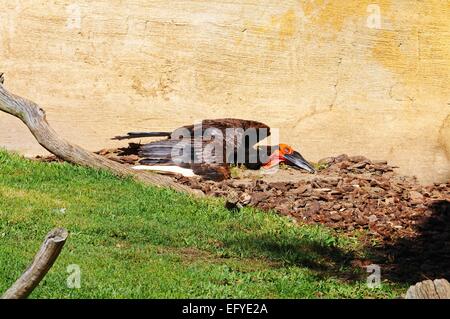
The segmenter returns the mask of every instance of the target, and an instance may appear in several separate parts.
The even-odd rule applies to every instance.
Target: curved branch
[[[44,277],[53,265],[60,253],[65,243],[68,236],[67,230],[63,229],[53,229],[47,236],[32,263],[22,275],[6,292],[2,297],[2,299],[22,299],[27,298]]]
[[[31,101],[15,95],[7,91],[3,86],[3,74],[0,74],[0,110],[19,118],[25,123],[40,145],[56,156],[68,162],[97,169],[106,169],[121,177],[131,176],[140,181],[146,184],[158,187],[168,187],[177,191],[193,194],[200,196],[202,193],[176,183],[170,178],[166,176],[135,171],[125,166],[88,151],[76,145],[71,144],[60,137],[51,127],[46,120],[45,111],[35,103]]]

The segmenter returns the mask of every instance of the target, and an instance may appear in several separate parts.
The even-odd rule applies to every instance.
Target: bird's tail
[[[170,132],[130,132],[125,136],[117,136],[111,139],[114,140],[121,140],[138,138],[149,137],[170,137],[172,133]]]

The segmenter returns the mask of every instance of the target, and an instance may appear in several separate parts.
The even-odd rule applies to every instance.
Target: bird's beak
[[[309,172],[310,173],[315,173],[316,171],[312,165],[307,161],[304,159],[302,155],[298,152],[295,151],[291,154],[287,154],[283,155],[286,160],[291,164],[297,167],[305,170]]]

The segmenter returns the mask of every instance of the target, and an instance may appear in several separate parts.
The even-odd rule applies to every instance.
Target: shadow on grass
[[[442,200],[433,203],[430,208],[431,215],[422,219],[416,226],[419,233],[417,237],[400,239],[393,243],[382,246],[372,251],[375,257],[376,262],[382,266],[383,277],[393,281],[409,283],[415,283],[427,279],[435,279],[444,278],[450,281],[450,201]]]
[[[430,215],[419,220],[416,225],[418,234],[414,237],[399,239],[392,243],[381,245],[377,247],[366,247],[365,251],[371,257],[369,261],[360,261],[358,252],[344,250],[334,245],[328,245],[309,239],[303,239],[299,240],[288,236],[281,236],[275,237],[271,235],[261,236],[248,235],[244,240],[226,242],[226,246],[232,250],[240,252],[246,255],[257,254],[265,256],[269,260],[280,262],[285,266],[296,266],[308,268],[315,272],[318,277],[325,278],[330,276],[344,280],[360,280],[368,276],[363,265],[372,264],[381,265],[382,279],[387,279],[392,282],[414,284],[422,280],[444,278],[450,281],[450,201],[441,200],[433,203],[430,207]]]
[[[243,240],[229,241],[225,242],[225,246],[233,251],[238,252],[246,256],[252,257],[256,256],[263,256],[271,261],[275,261],[277,265],[285,267],[294,266],[307,268],[313,271],[318,278],[334,277],[346,281],[353,281],[365,278],[363,269],[351,266],[356,257],[353,252],[349,252],[335,246],[323,244],[312,240],[303,239],[299,240],[288,236],[275,238],[269,234],[265,236],[254,236],[250,235]]]

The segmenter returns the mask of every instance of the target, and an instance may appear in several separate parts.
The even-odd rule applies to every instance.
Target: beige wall
[[[106,0],[88,1],[0,0],[0,71],[6,73],[6,87],[12,91],[33,99],[47,110],[49,121],[62,136],[93,151],[114,144],[107,138],[132,130],[167,130],[202,118],[237,117],[260,120],[281,129],[281,140],[291,144],[312,160],[342,153],[365,155],[374,159],[386,159],[401,167],[401,173],[417,175],[424,182],[449,180],[450,171],[450,1],[384,0],[289,0],[277,1],[259,0],[223,1],[199,0],[160,1],[152,0]],[[0,114],[0,145],[29,155],[43,152],[23,125],[8,115]],[[381,14],[381,27],[376,24],[377,7]]]

